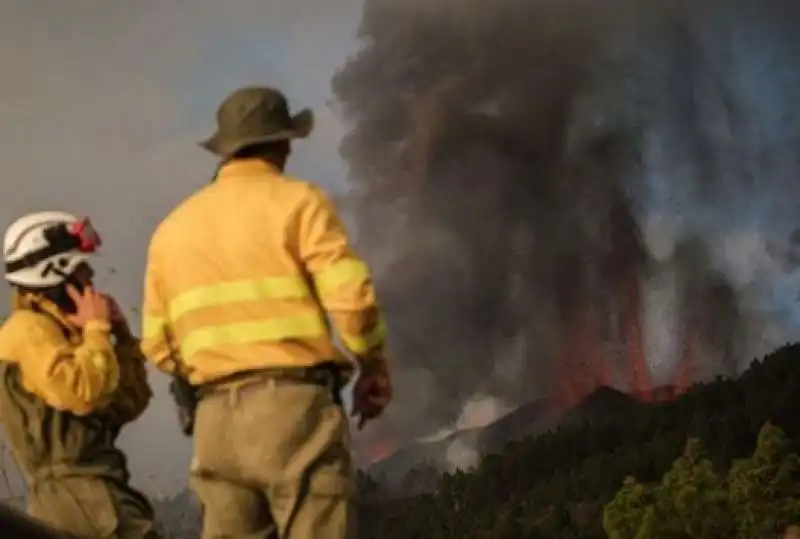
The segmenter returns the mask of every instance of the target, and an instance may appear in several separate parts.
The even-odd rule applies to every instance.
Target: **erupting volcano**
[[[732,13],[733,2],[674,3],[609,0],[603,2],[498,0],[494,2],[367,0],[359,33],[364,45],[332,81],[348,131],[340,149],[351,168],[352,197],[361,251],[373,262],[379,293],[391,323],[391,356],[395,362],[397,399],[387,417],[398,440],[416,438],[453,421],[471,395],[489,394],[514,404],[552,397],[568,408],[602,385],[614,386],[645,400],[658,399],[658,386],[688,387],[695,380],[734,372],[749,356],[759,314],[745,305],[746,283],[733,281],[717,246],[737,227],[751,226],[744,210],[754,197],[774,196],[775,208],[787,205],[768,174],[758,183],[742,167],[742,146],[758,147],[744,127],[761,117],[747,114],[757,101],[743,73],[755,72],[758,61],[735,47],[742,22],[770,29],[765,35],[782,35],[778,18],[768,18],[773,1],[746,4],[764,16],[743,18]],[[658,315],[670,328],[660,344],[646,323]],[[662,280],[673,283],[668,299],[653,300]],[[779,147],[788,154],[799,140],[786,138]],[[650,226],[661,221],[673,223],[672,228]]]

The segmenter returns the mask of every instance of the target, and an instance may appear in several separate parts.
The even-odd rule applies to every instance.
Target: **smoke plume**
[[[397,376],[397,396],[382,435],[401,441],[427,434],[457,419],[471,394],[492,395],[509,404],[552,396],[568,407],[600,385],[613,385],[650,399],[654,384],[681,386],[719,374],[732,374],[787,333],[791,306],[774,302],[776,283],[792,283],[790,274],[768,254],[771,241],[785,247],[796,224],[800,135],[795,96],[799,94],[800,12],[793,2],[775,0],[680,2],[648,0],[563,0],[429,1],[366,0],[360,31],[363,49],[349,60],[332,82],[344,118],[351,128],[340,149],[351,167],[352,198],[361,250],[371,262],[390,326],[391,352]]]

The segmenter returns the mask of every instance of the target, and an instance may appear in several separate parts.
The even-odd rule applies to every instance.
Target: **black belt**
[[[231,389],[231,386],[241,382],[243,386],[249,385],[248,382],[275,381],[281,382],[315,384],[326,388],[332,395],[336,404],[342,406],[341,392],[347,381],[346,368],[339,363],[330,361],[309,367],[289,367],[258,369],[238,372],[199,386],[196,393],[200,399]]]

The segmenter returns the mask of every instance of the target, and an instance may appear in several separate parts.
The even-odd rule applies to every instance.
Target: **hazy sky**
[[[342,128],[327,106],[330,78],[357,46],[354,37],[360,17],[361,0],[188,0],[116,2],[105,0],[4,0],[0,5],[0,128],[5,132],[0,150],[4,187],[0,202],[0,226],[5,227],[25,212],[49,209],[61,209],[91,216],[104,236],[104,251],[97,265],[100,284],[115,295],[127,311],[138,306],[147,240],[156,223],[179,201],[208,181],[216,161],[195,144],[213,131],[215,110],[222,98],[239,85],[266,84],[283,88],[295,109],[310,106],[317,112],[317,127],[309,139],[298,144],[288,170],[334,190],[344,190],[345,169],[336,151]],[[183,485],[190,452],[189,442],[181,437],[163,376],[151,375],[157,395],[145,416],[122,435],[136,482],[151,490],[172,491]]]

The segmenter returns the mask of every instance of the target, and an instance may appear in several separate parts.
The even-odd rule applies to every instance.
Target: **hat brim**
[[[311,109],[303,109],[291,118],[290,126],[286,129],[254,137],[246,137],[232,138],[217,131],[209,138],[199,143],[201,147],[214,154],[223,158],[229,158],[244,149],[256,145],[287,140],[306,138],[314,128],[314,115]]]

